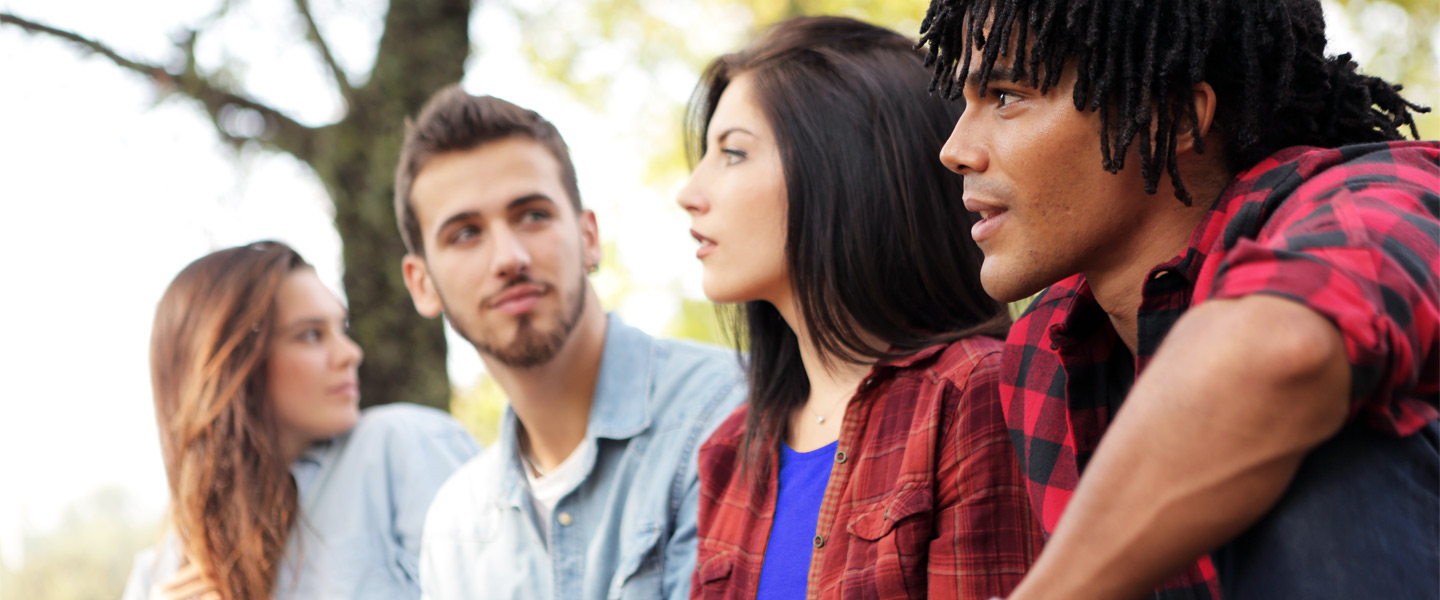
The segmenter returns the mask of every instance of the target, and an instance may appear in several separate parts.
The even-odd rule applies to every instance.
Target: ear
[[[578,219],[583,248],[583,254],[585,261],[585,266],[599,266],[603,256],[598,234],[598,227],[593,210],[586,209],[581,211]]]
[[[425,260],[418,255],[407,253],[402,259],[402,265],[403,277],[417,312],[427,318],[433,318],[439,316],[443,311],[443,304],[428,272],[428,266]]]
[[[1207,136],[1214,119],[1216,107],[1216,97],[1213,89],[1207,82],[1201,82],[1193,85],[1191,102],[1194,106],[1199,128],[1193,130],[1187,116],[1183,116],[1176,143],[1176,155],[1184,154],[1193,151],[1197,135],[1202,138]]]

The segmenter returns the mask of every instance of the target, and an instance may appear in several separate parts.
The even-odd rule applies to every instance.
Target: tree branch
[[[119,66],[145,75],[160,83],[168,81],[169,75],[164,69],[151,65],[136,62],[121,56],[103,43],[82,36],[78,34],[25,19],[9,13],[0,13],[0,24],[10,24],[18,26],[31,33],[42,33],[66,40],[90,52],[97,53],[109,59]]]
[[[350,103],[354,102],[354,89],[349,81],[347,76],[336,60],[320,31],[309,5],[309,0],[294,0],[297,9],[304,19],[307,25],[309,37],[319,52],[334,78],[343,98]]]
[[[33,34],[45,34],[65,40],[88,52],[100,54],[118,66],[145,76],[163,90],[177,91],[200,102],[221,136],[231,143],[253,140],[292,154],[305,162],[313,157],[315,130],[300,123],[274,108],[242,95],[222,89],[199,73],[195,67],[193,52],[193,36],[182,44],[186,52],[186,67],[181,73],[172,73],[159,66],[129,59],[117,53],[106,44],[71,31],[60,29],[0,11],[0,24],[15,25]],[[221,120],[227,108],[251,109],[263,117],[265,126],[261,134],[253,136],[237,135],[226,128]]]

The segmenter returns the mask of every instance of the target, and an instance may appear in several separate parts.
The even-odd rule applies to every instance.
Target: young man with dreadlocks
[[[1002,400],[1033,502],[1048,536],[1046,549],[1011,598],[1025,598],[1200,598],[1435,598],[1440,595],[1440,460],[1437,456],[1437,398],[1440,394],[1440,218],[1440,144],[1402,141],[1402,128],[1418,139],[1410,112],[1426,110],[1401,98],[1398,86],[1359,74],[1349,56],[1326,57],[1323,15],[1317,0],[933,0],[921,30],[939,91],[968,104],[940,158],[966,180],[966,206],[982,216],[971,232],[985,254],[981,281],[991,295],[1010,302],[1040,293],[1010,333],[1002,364]]]

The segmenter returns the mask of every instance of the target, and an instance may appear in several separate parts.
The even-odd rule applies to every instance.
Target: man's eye
[[[549,220],[550,216],[547,212],[540,210],[530,210],[524,212],[521,216],[521,222],[524,223],[530,224],[543,222]]]
[[[748,153],[742,150],[731,148],[722,148],[721,151],[724,155],[724,159],[727,166],[736,164],[744,160],[748,155]]]
[[[1007,91],[997,90],[992,90],[996,97],[996,103],[997,107],[1002,107],[1006,106],[1018,98],[1012,93]]]
[[[451,244],[466,242],[479,236],[480,232],[479,228],[472,226],[465,226],[454,231],[449,238]]]

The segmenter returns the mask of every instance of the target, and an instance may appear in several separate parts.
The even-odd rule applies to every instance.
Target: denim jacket
[[[571,600],[688,598],[690,574],[694,567],[698,494],[697,449],[744,397],[743,375],[734,352],[684,342],[656,339],[610,316],[584,444],[595,445],[594,460],[584,466],[586,478],[557,504],[551,517],[550,538],[542,540],[517,446],[517,419],[507,408],[498,442],[455,474],[439,491],[426,520],[421,553],[422,597],[435,600],[494,598]]]
[[[443,411],[407,404],[389,404],[364,410],[356,427],[345,435],[312,445],[290,466],[297,485],[300,512],[287,545],[286,558],[279,567],[273,596],[278,600],[347,599],[400,600],[419,597],[418,556],[424,516],[437,489],[455,470],[479,452],[479,445],[460,424]],[[124,595],[124,600],[150,599],[152,587],[167,581],[181,565],[179,540],[169,533],[157,547],[139,553]]]

